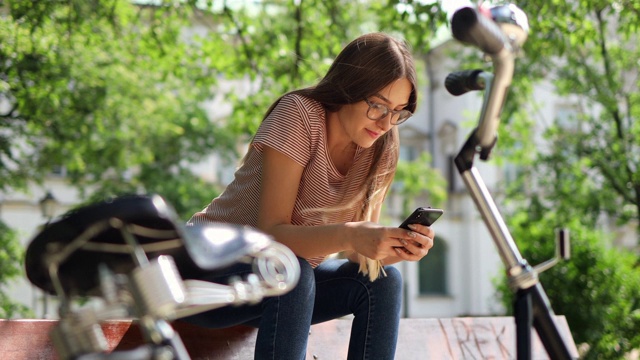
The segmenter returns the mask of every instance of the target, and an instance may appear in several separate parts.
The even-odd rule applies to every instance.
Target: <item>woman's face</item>
[[[365,99],[359,102],[342,106],[337,113],[338,118],[345,136],[349,138],[354,143],[365,148],[371,147],[374,143],[379,138],[392,128],[392,116],[395,123],[397,116],[390,113],[381,119],[376,121],[368,118],[367,114],[369,107]],[[411,83],[405,78],[401,78],[391,83],[377,93],[366,99],[371,103],[375,103],[386,106],[391,110],[399,110],[403,109],[407,106],[412,88]]]

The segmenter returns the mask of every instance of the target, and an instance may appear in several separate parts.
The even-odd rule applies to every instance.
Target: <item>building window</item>
[[[419,262],[419,295],[446,295],[448,292],[448,279],[447,275],[448,249],[446,242],[437,237],[434,240],[434,247],[428,251],[430,253]]]
[[[51,175],[61,177],[66,177],[67,173],[67,171],[66,167],[58,165],[53,165],[51,171]]]
[[[575,131],[579,129],[577,127],[579,114],[575,106],[567,105],[557,105],[555,111],[555,121],[558,126],[562,129],[570,131]]]

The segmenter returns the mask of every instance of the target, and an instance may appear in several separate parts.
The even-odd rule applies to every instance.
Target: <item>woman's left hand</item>
[[[405,230],[405,234],[397,240],[403,245],[401,246],[394,247],[396,253],[399,258],[409,261],[417,261],[426,256],[431,248],[433,247],[435,234],[434,230],[427,226],[417,224],[409,225],[411,230]]]

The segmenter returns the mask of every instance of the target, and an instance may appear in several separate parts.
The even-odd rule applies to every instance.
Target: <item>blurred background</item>
[[[482,93],[469,93],[455,98],[444,89],[444,80],[451,71],[476,68],[491,72],[491,64],[477,51],[453,40],[448,22],[454,10],[477,2],[413,0],[158,0],[154,1],[98,0],[41,1],[0,0],[0,318],[57,318],[56,301],[28,283],[23,270],[24,251],[41,226],[75,208],[123,194],[159,194],[165,198],[185,221],[224,189],[268,106],[284,92],[316,83],[346,42],[366,32],[384,31],[406,39],[415,53],[420,79],[418,112],[401,127],[401,164],[384,209],[383,223],[395,226],[417,206],[441,207],[446,213],[435,225],[435,246],[422,262],[397,264],[406,281],[403,316],[417,318],[510,315],[512,298],[498,253],[452,161],[477,123]],[[640,110],[638,29],[640,5],[637,1],[538,0],[515,2],[529,17],[530,33],[522,53],[502,116],[498,142],[489,161],[476,163],[524,257],[534,266],[555,256],[554,229],[570,228],[572,258],[539,275],[556,314],[565,316],[584,358],[613,359],[632,358],[640,347],[640,280],[638,236],[640,200]]]

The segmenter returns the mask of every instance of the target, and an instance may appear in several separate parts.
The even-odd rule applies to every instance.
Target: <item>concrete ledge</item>
[[[463,359],[516,359],[515,341],[516,337],[513,317],[466,317],[460,318],[426,319],[402,319],[396,356],[396,360]],[[224,329],[206,329],[178,321],[172,324],[179,334],[193,360],[224,360],[228,359],[241,360],[252,359],[255,342],[256,330],[249,327],[240,326]],[[52,320],[0,320],[0,359],[22,360],[45,359],[58,359],[48,334],[58,321]],[[312,326],[307,351],[307,359],[331,360],[346,359],[351,324],[351,320],[339,319]],[[102,324],[110,351],[133,349],[142,344],[141,334],[136,324],[129,321],[110,321]],[[556,315],[556,322],[574,357],[578,359],[578,352],[564,317]],[[550,359],[534,330],[532,359]]]

